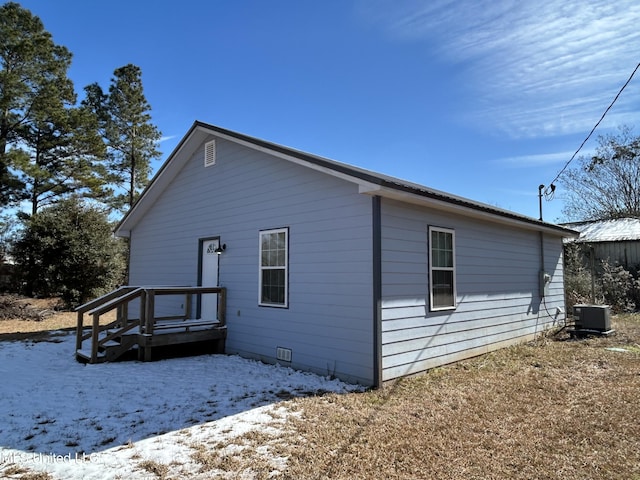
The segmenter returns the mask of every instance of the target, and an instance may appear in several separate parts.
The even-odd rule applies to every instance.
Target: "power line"
[[[625,83],[621,88],[611,103],[607,108],[598,121],[584,140],[576,151],[553,180],[545,193],[549,195],[548,189],[552,186],[554,186],[555,183],[568,167],[586,143],[612,107],[618,99],[624,90],[631,81],[637,71],[640,67],[640,63],[639,62]],[[552,189],[551,193],[552,195],[553,191]]]

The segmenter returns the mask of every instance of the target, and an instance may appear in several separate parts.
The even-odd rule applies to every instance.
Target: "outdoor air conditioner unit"
[[[605,305],[594,305],[578,304],[573,306],[573,316],[576,329],[596,330],[601,331],[607,331],[611,329],[610,318],[610,307]]]

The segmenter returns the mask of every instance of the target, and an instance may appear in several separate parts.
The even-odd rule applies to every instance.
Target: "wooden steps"
[[[137,348],[139,360],[150,360],[152,348],[199,342],[212,342],[214,353],[223,353],[227,332],[225,323],[226,313],[226,289],[222,287],[147,287],[125,286],[77,308],[78,322],[76,334],[76,357],[80,362],[99,363],[116,360]],[[190,318],[193,306],[200,295],[212,293],[218,294],[218,308],[215,319],[198,319]],[[179,301],[185,307],[182,315],[160,318],[155,317],[155,297],[159,295],[169,296],[173,295],[181,297]],[[100,316],[117,310],[116,320],[106,325],[100,325]],[[136,310],[137,318],[131,319],[129,315],[129,302],[137,306]],[[85,312],[92,320],[92,326],[87,329],[84,325]],[[90,343],[89,349],[85,343]]]
[[[81,362],[86,363],[101,363],[106,362],[106,355],[103,351],[98,353],[98,360],[94,362],[91,362],[91,349],[80,349],[76,351],[76,359]]]
[[[116,360],[129,351],[137,344],[137,338],[138,332],[134,335],[123,335],[107,341],[100,343],[98,347],[97,360],[93,362],[91,362],[91,349],[84,348],[76,351],[76,357],[79,361],[94,363],[102,363],[108,361],[112,361]],[[100,339],[107,337],[105,336],[101,336]]]

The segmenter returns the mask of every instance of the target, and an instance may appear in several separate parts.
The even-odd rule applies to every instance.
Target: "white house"
[[[562,238],[577,236],[572,230],[418,185],[196,121],[118,227],[115,234],[131,239],[130,278],[131,285],[219,285],[226,288],[226,352],[285,365],[376,387],[387,381],[530,339],[551,325],[564,321]],[[197,308],[203,318],[216,307],[203,302]]]

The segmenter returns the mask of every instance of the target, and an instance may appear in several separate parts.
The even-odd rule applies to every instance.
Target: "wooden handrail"
[[[225,287],[213,286],[165,286],[152,286],[144,287],[136,287],[141,288],[147,291],[152,291],[157,294],[164,295],[174,295],[188,293],[196,294],[205,293],[219,293],[226,288]]]
[[[120,296],[125,291],[130,291],[139,288],[135,286],[122,286],[104,295],[77,307],[74,311],[79,312],[86,312],[95,308],[111,300]]]
[[[76,351],[82,348],[84,324],[84,314],[88,312],[88,314],[94,316],[94,324],[96,315],[100,315],[120,306],[131,300],[140,294],[140,287],[129,286],[121,287],[108,294],[102,296],[77,308],[76,347]],[[97,336],[96,332],[93,336]]]
[[[84,304],[76,309],[78,316],[76,338],[76,350],[81,350],[83,341],[91,337],[91,363],[97,362],[99,346],[106,342],[139,325],[143,330],[145,334],[152,335],[156,320],[155,311],[155,295],[186,295],[185,302],[184,315],[173,317],[177,319],[187,319],[191,312],[191,302],[193,295],[206,294],[218,294],[217,319],[220,326],[224,326],[226,322],[226,288],[201,286],[196,287],[182,286],[125,286],[90,302]],[[128,303],[139,297],[140,311],[140,317],[132,322],[128,318]],[[117,319],[106,325],[100,326],[100,316],[114,309],[118,310]],[[83,334],[85,312],[92,317],[91,331],[88,335]],[[115,327],[119,327],[117,331],[100,340],[98,335],[101,331]]]
[[[87,312],[89,316],[90,315],[95,315],[96,314],[101,315],[110,311],[125,303],[127,303],[140,295],[142,288],[137,286],[136,288],[121,296],[113,299]]]
[[[140,320],[134,320],[126,326],[122,328],[115,332],[114,332],[99,340],[98,344],[100,346],[113,339],[120,336],[130,330],[136,327],[140,324]]]

